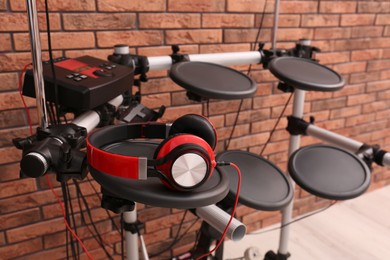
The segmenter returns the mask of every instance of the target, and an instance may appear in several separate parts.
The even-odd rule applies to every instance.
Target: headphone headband
[[[147,179],[147,175],[148,159],[145,157],[136,157],[110,153],[103,150],[104,147],[113,143],[129,139],[145,138],[158,139],[165,139],[168,135],[170,125],[161,123],[139,123],[139,124],[108,126],[90,134],[86,141],[87,145],[88,163],[95,169],[107,173],[121,177],[135,179]]]

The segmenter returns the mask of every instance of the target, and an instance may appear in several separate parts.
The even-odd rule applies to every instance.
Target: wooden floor
[[[390,186],[370,192],[358,198],[340,203],[323,212],[291,225],[289,244],[290,260],[304,260],[308,259],[312,260],[386,260],[390,259]],[[277,251],[279,240],[279,231],[273,231],[268,233],[257,235],[246,235],[240,242],[235,242],[229,241],[225,243],[224,259],[230,259],[239,257],[244,255],[244,251],[249,247],[257,247],[260,252],[260,259],[263,259],[264,254],[269,250]]]

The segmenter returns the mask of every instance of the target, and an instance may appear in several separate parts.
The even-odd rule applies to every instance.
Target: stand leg
[[[129,231],[126,231],[125,235],[126,245],[126,250],[127,260],[138,260],[139,258],[138,245],[138,235],[137,233],[133,233]],[[135,205],[133,211],[128,211],[123,213],[124,217],[124,222],[128,224],[136,224],[137,222],[137,218],[136,207]]]
[[[288,241],[289,237],[290,227],[285,225],[291,222],[292,218],[293,204],[293,200],[287,207],[283,209],[282,214],[282,226],[280,236],[278,253],[277,255],[272,252],[268,252],[265,259],[286,259],[289,257],[288,248]],[[305,92],[301,90],[296,89],[294,94],[293,111],[293,116],[298,118],[302,118],[304,109]],[[290,136],[289,151],[289,156],[295,151],[299,148],[300,144],[300,137],[301,136],[297,135]],[[295,184],[290,176],[288,177],[292,184],[294,190]]]

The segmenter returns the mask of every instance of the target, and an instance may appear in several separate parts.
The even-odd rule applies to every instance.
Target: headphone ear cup
[[[178,134],[170,137],[163,141],[157,148],[155,152],[155,159],[158,163],[154,168],[166,177],[161,178],[162,182],[169,187],[178,190],[191,190],[203,184],[211,175],[215,166],[215,157],[212,149],[207,142],[200,137],[188,134]]]
[[[205,117],[195,114],[187,114],[175,120],[172,124],[169,132],[169,136],[181,133],[185,133],[194,135],[199,137],[206,141],[213,150],[215,149],[217,142],[217,137],[216,130],[209,120]]]

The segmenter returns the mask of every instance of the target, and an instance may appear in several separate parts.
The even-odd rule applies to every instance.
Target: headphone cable
[[[238,180],[236,194],[235,200],[233,206],[233,207],[230,218],[221,236],[221,237],[214,248],[207,253],[204,254],[198,257],[196,257],[196,260],[200,260],[205,257],[206,257],[216,251],[222,243],[223,242],[229,227],[233,219],[234,218],[238,203],[241,186],[241,172],[239,168],[236,164],[232,163],[224,162],[217,162],[217,166],[222,166],[229,165],[236,169]]]

